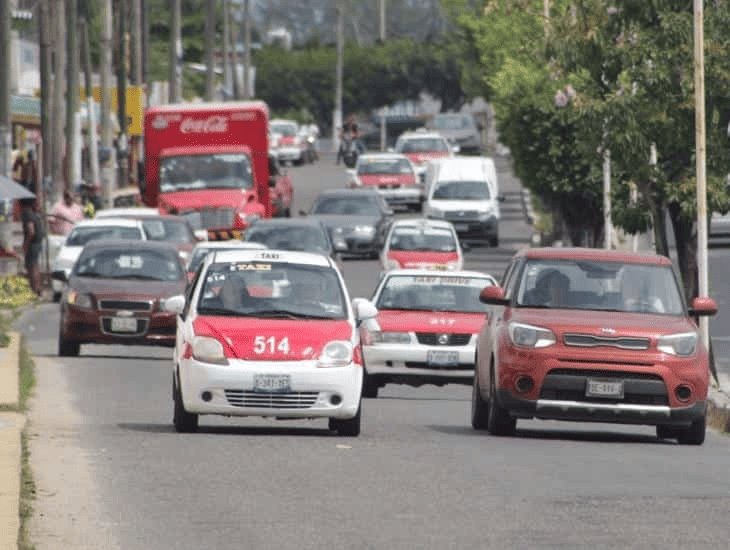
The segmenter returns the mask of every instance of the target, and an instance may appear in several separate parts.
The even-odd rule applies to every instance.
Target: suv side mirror
[[[498,305],[503,306],[508,304],[509,302],[504,295],[504,290],[498,286],[487,286],[480,292],[479,299],[482,303],[493,305]]]
[[[712,298],[706,297],[696,297],[692,302],[689,312],[690,316],[714,316],[718,311],[718,307],[716,303]]]
[[[65,270],[54,270],[51,275],[51,279],[62,282],[68,282],[68,278],[67,274]]]

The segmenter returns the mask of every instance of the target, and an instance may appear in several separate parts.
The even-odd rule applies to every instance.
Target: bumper
[[[498,220],[495,215],[483,221],[479,220],[472,220],[464,221],[450,217],[440,218],[451,222],[454,226],[455,230],[460,238],[475,239],[486,239],[498,235]]]
[[[380,252],[381,247],[378,239],[374,236],[367,236],[349,235],[342,237],[335,235],[333,239],[343,240],[347,246],[347,250],[343,253],[348,254],[372,254]]]
[[[320,368],[312,361],[290,362],[255,362],[235,360],[228,365],[212,365],[189,359],[180,363],[180,378],[184,405],[188,412],[200,414],[216,414],[236,416],[253,416],[299,418],[328,417],[346,419],[354,417],[358,411],[363,377],[363,368],[355,364],[346,367]],[[280,375],[285,374],[290,376],[290,389],[287,393],[269,392],[254,392],[254,374]],[[208,402],[202,399],[202,392],[210,392],[211,398]],[[341,401],[336,404],[332,402],[332,396],[338,396]]]
[[[384,380],[392,379],[401,380],[409,379],[462,381],[471,384],[474,374],[475,350],[474,345],[460,346],[427,346],[419,344],[381,344],[363,346],[364,360],[368,374]],[[429,361],[429,353],[434,351],[441,352],[449,352],[455,354],[456,360],[447,364]]]
[[[673,407],[661,405],[646,405],[619,403],[603,403],[576,401],[541,399],[535,400],[521,399],[514,396],[507,390],[498,390],[497,398],[501,406],[507,408],[512,416],[518,418],[536,418],[550,420],[583,421],[646,425],[666,425],[687,426],[692,422],[706,415],[706,401],[698,401],[686,407]]]
[[[211,241],[234,240],[240,240],[245,233],[245,229],[208,229],[208,240]]]
[[[302,149],[298,147],[281,147],[277,149],[277,154],[278,160],[283,161],[299,161],[302,157]]]
[[[423,201],[423,192],[420,186],[417,187],[414,186],[410,187],[405,187],[394,189],[389,189],[377,188],[378,193],[385,199],[388,204],[395,205],[420,205]]]
[[[111,320],[115,315],[114,311],[85,310],[65,305],[65,311],[62,318],[61,333],[64,339],[82,344],[153,345],[171,347],[175,346],[176,318],[174,314],[160,312],[144,313],[135,313],[133,318],[137,319],[137,332],[118,332],[112,331]]]

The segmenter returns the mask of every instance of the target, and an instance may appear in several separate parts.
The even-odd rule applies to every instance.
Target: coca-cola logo
[[[223,133],[228,131],[228,121],[226,117],[218,115],[214,115],[204,119],[184,118],[180,125],[180,133]]]

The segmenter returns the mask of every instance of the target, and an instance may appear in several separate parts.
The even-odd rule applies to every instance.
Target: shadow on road
[[[470,398],[463,398],[441,397],[418,397],[396,396],[379,396],[377,400],[419,401],[441,401],[464,402],[470,402]]]
[[[210,426],[200,425],[197,434],[190,434],[190,438],[197,435],[212,434],[238,436],[298,436],[339,437],[336,432],[328,430],[327,428],[317,429],[312,428],[280,427],[253,426],[249,427],[245,426]],[[120,423],[116,425],[123,430],[145,433],[165,433],[176,434],[173,424]]]
[[[675,443],[670,440],[661,440],[651,435],[621,432],[607,431],[598,432],[594,431],[537,430],[528,429],[517,429],[517,437],[527,439],[561,440],[596,443],[632,443],[655,444],[670,445]]]
[[[34,353],[33,357],[39,357],[68,360],[87,359],[109,359],[129,361],[164,361],[168,362],[171,361],[171,357],[149,356],[126,356],[106,354],[95,354],[91,353],[87,354],[82,352],[78,357],[62,357],[54,353]]]

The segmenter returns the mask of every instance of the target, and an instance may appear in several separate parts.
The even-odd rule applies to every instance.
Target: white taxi
[[[377,397],[379,388],[388,383],[399,383],[417,386],[428,383],[440,386],[449,383],[471,384],[473,379],[477,336],[486,318],[487,309],[479,300],[480,293],[485,287],[497,285],[492,275],[471,271],[445,272],[402,269],[389,271],[384,275],[375,291],[373,301],[377,310],[376,319],[368,322],[362,329],[363,351],[366,373],[363,391],[364,397]]]
[[[291,419],[324,417],[329,419],[329,428],[342,435],[355,436],[360,433],[360,404],[363,374],[358,322],[374,318],[377,312],[370,301],[363,299],[350,300],[341,274],[332,259],[319,254],[273,250],[226,250],[209,253],[185,296],[171,297],[163,307],[178,314],[173,376],[174,424],[178,432],[197,431],[199,415],[254,416]],[[274,288],[286,290],[275,293]]]
[[[384,271],[393,269],[406,268],[416,268],[454,271],[461,270],[463,266],[463,257],[462,246],[453,225],[450,222],[415,218],[398,220],[391,224],[380,257],[381,265]]]

